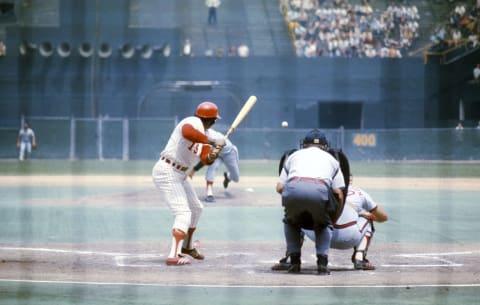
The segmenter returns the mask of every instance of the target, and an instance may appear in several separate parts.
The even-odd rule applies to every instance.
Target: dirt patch
[[[477,283],[480,270],[478,244],[447,245],[443,244],[372,244],[370,259],[378,269],[371,271],[355,271],[350,261],[351,250],[331,250],[329,257],[329,264],[332,272],[330,276],[317,277],[313,243],[308,242],[303,246],[302,267],[302,275],[292,275],[284,271],[272,271],[271,267],[284,254],[284,244],[267,242],[210,242],[202,243],[201,250],[206,256],[204,261],[193,260],[190,265],[175,267],[165,265],[165,255],[168,251],[168,243],[151,243],[144,242],[138,243],[73,245],[67,244],[25,248],[12,245],[0,247],[0,272],[4,279],[23,279],[49,281],[99,282],[118,283],[134,283],[176,285],[192,285],[287,286],[314,286],[407,285],[446,285],[450,284],[465,285]]]
[[[153,186],[151,177],[147,176],[102,176],[96,175],[74,176],[40,176],[0,176],[0,183],[5,186],[75,186],[79,185],[92,186],[142,186],[149,187]],[[480,185],[480,178],[421,178],[399,177],[367,177],[355,176],[354,183],[366,189],[394,189],[437,190],[478,190],[478,185]],[[270,187],[273,191],[278,178],[274,176],[242,176],[238,185],[245,188]],[[194,177],[191,182],[196,186],[202,186],[205,184],[203,177]]]

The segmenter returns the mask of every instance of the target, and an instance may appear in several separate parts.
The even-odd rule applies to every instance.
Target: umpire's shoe
[[[288,269],[288,273],[298,274],[301,270],[301,254],[299,253],[293,253],[290,255],[291,265]]]
[[[330,270],[328,268],[328,256],[326,255],[317,255],[317,271],[319,275],[328,275],[330,274]]]

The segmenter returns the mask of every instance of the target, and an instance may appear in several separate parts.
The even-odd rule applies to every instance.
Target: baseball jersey
[[[348,190],[347,201],[354,206],[357,210],[359,213],[362,209],[369,212],[373,210],[377,207],[377,205],[373,200],[370,195],[360,188],[356,187],[350,185]]]
[[[369,212],[375,209],[377,205],[373,200],[370,195],[361,189],[357,187],[350,185],[349,187],[345,206],[341,214],[336,223],[336,225],[342,225],[350,222],[357,219],[360,212],[364,210]]]
[[[200,143],[195,143],[183,137],[182,132],[182,127],[186,124],[190,124],[195,129],[205,134],[205,130],[202,123],[201,119],[195,116],[192,116],[185,118],[179,122],[173,131],[164,149],[160,155],[182,165],[187,167],[191,165],[198,160],[204,144]]]
[[[19,133],[19,136],[21,140],[21,142],[27,143],[31,142],[34,136],[34,134],[33,130],[29,128],[26,130],[23,128],[22,128]]]
[[[288,180],[293,177],[304,177],[322,179],[334,189],[345,187],[345,184],[342,172],[340,169],[339,162],[329,153],[317,147],[313,146],[312,147],[304,148],[294,152],[286,160],[278,181],[281,184],[285,185]]]

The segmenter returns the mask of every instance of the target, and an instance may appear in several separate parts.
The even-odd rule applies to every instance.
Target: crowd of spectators
[[[429,50],[440,52],[463,45],[465,45],[469,48],[475,48],[479,46],[480,26],[479,18],[480,10],[480,0],[476,4],[472,3],[470,5],[466,2],[457,4],[450,13],[446,21],[438,25],[436,29],[430,38],[432,45]]]
[[[289,26],[295,46],[297,57],[316,57],[320,56],[341,57],[383,57],[398,58],[403,56],[411,48],[413,40],[418,37],[418,31],[420,15],[416,6],[393,2],[383,11],[374,8],[369,0],[359,0],[354,4],[347,0],[284,0],[281,5]]]

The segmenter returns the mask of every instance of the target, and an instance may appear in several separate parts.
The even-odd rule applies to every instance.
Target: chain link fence
[[[32,157],[42,159],[68,159],[72,160],[83,159],[156,160],[167,142],[171,132],[178,122],[178,118],[144,118],[140,119],[103,117],[99,118],[36,117],[23,118],[27,121],[36,134],[39,149],[33,152]],[[453,128],[431,129],[324,129],[331,147],[341,148],[351,160],[480,160],[480,129],[466,128],[459,130]],[[241,159],[257,159],[278,160],[284,151],[299,147],[301,141],[310,129],[274,128],[245,128],[239,127],[230,138],[238,147]],[[15,144],[19,130],[8,128],[0,128],[0,158],[17,158],[18,154]],[[218,125],[214,127],[221,132],[226,132],[228,125]]]

